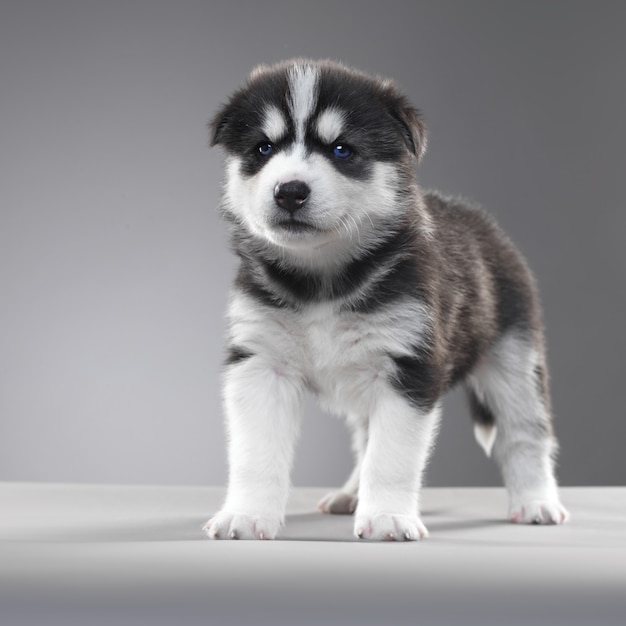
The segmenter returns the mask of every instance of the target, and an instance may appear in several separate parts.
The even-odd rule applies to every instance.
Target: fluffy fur
[[[210,141],[225,148],[226,158],[222,207],[240,263],[229,305],[229,352],[224,373],[224,399],[229,447],[230,478],[226,502],[205,527],[209,538],[274,538],[284,521],[291,464],[305,392],[313,392],[326,410],[344,417],[352,432],[356,466],[344,486],[318,503],[324,513],[355,513],[354,533],[364,540],[417,540],[428,534],[419,516],[419,488],[439,420],[441,396],[457,382],[466,385],[478,442],[500,465],[510,499],[509,519],[518,523],[561,523],[569,516],[559,501],[552,465],[556,446],[551,424],[543,334],[537,290],[526,263],[510,241],[484,212],[463,202],[419,190],[414,170],[426,147],[425,128],[419,114],[391,81],[374,78],[329,61],[296,60],[256,69],[213,120]]]

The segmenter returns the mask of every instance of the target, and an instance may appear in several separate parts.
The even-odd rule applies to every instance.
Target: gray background
[[[424,113],[430,130],[430,148],[418,173],[423,185],[469,196],[489,208],[527,256],[538,277],[545,307],[556,424],[562,447],[559,474],[564,485],[625,484],[623,445],[626,427],[623,393],[626,314],[623,185],[626,169],[625,4],[621,2],[449,1],[328,2],[72,1],[3,1],[0,5],[0,480],[224,484],[226,469],[219,389],[224,307],[234,266],[217,213],[221,154],[207,148],[206,122],[255,64],[297,55],[340,59],[368,71],[395,77]],[[442,432],[427,477],[431,485],[498,485],[497,471],[473,442],[470,422],[460,394],[448,399]],[[298,485],[339,484],[350,469],[348,438],[341,423],[310,408],[305,421],[293,478]]]

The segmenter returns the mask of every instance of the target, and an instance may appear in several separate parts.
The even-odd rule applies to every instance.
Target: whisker
[[[349,217],[354,225],[358,241],[360,247],[362,244],[360,236],[360,228],[355,219],[352,215],[347,216]]]

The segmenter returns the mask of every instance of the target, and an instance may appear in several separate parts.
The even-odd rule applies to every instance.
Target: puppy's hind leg
[[[468,383],[477,439],[489,456],[491,451],[500,467],[509,496],[509,518],[516,523],[561,524],[570,516],[559,500],[553,466],[557,445],[552,429],[544,359],[541,349],[524,333],[518,332],[505,335],[491,352],[489,356],[469,377]]]
[[[367,421],[363,418],[355,416],[349,416],[347,421],[352,435],[352,445],[355,461],[355,465],[350,475],[344,484],[339,490],[328,493],[318,503],[317,507],[322,513],[341,514],[353,514],[356,509],[358,501],[358,492],[361,467],[367,444]]]

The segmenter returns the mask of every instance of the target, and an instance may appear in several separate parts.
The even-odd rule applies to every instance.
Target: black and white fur
[[[312,391],[326,410],[344,417],[352,432],[356,466],[344,486],[318,503],[322,512],[355,514],[354,532],[359,538],[375,540],[417,540],[428,534],[419,516],[419,493],[423,473],[438,426],[442,394],[459,381],[467,387],[478,443],[499,463],[510,498],[509,519],[524,523],[562,523],[569,515],[559,501],[553,467],[556,442],[552,432],[542,325],[536,288],[525,262],[509,240],[481,210],[435,193],[423,193],[417,185],[413,168],[425,150],[425,130],[420,116],[391,81],[376,79],[333,62],[297,60],[256,69],[218,114],[211,125],[212,143],[221,145],[227,154],[222,206],[240,262],[229,305],[229,354],[225,368],[223,393],[228,435],[230,475],[224,507],[204,526],[209,538],[274,539],[284,521],[292,459],[306,391]]]

